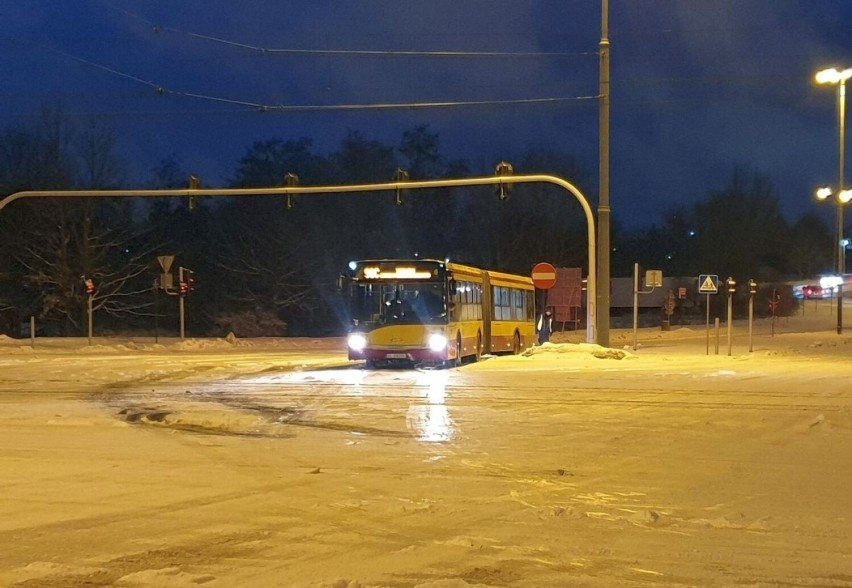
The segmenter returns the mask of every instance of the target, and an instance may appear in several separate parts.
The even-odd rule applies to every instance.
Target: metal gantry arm
[[[214,196],[231,197],[273,195],[301,195],[411,190],[437,188],[528,183],[547,183],[557,185],[569,192],[582,206],[587,224],[588,244],[587,339],[589,343],[597,343],[596,297],[597,271],[595,225],[591,207],[585,196],[573,184],[559,177],[548,175],[499,175],[456,179],[403,181],[369,184],[314,186],[299,186],[293,185],[262,188],[207,188],[111,190],[95,190],[23,191],[14,193],[0,200],[0,210],[17,200],[25,198],[136,197],[189,197]]]

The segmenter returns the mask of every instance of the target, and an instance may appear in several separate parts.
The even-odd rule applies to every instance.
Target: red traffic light
[[[92,279],[90,278],[84,278],[83,280],[84,282],[86,293],[91,295],[95,293],[97,288],[94,284]]]
[[[179,293],[182,295],[189,295],[195,288],[195,277],[193,271],[184,267],[180,267],[178,276],[179,280]]]

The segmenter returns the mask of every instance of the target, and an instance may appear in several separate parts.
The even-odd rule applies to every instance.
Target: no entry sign
[[[537,264],[533,267],[531,277],[536,288],[547,290],[551,288],[556,284],[557,274],[556,269],[551,263],[542,262]]]

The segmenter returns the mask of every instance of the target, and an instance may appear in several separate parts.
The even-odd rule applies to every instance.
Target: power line
[[[412,109],[443,108],[465,106],[539,104],[598,100],[598,95],[582,96],[530,98],[494,100],[456,101],[441,101],[394,103],[339,104],[327,105],[295,105],[267,104],[192,92],[173,90],[154,82],[57,49],[51,49],[65,57],[83,64],[155,89],[157,94],[197,99],[214,102],[247,107],[262,112],[328,111]]]
[[[142,22],[151,27],[155,33],[168,32],[192,38],[259,53],[266,55],[308,55],[331,56],[362,56],[385,57],[496,57],[503,58],[558,57],[597,56],[597,51],[583,52],[511,52],[477,51],[438,50],[432,51],[418,50],[374,50],[328,49],[281,48],[262,47],[246,43],[172,27],[163,27],[145,18],[124,9],[113,7],[114,9]]]

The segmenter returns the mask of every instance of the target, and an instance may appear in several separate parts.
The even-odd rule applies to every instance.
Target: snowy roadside
[[[91,346],[86,338],[42,338],[17,340],[0,334],[0,392],[53,390],[84,391],[100,385],[177,379],[199,381],[210,378],[235,377],[273,371],[285,371],[362,365],[347,360],[344,338],[267,338],[247,339],[229,338],[191,339],[95,337]],[[826,304],[820,311],[770,322],[766,320],[755,323],[751,339],[745,321],[735,321],[730,357],[728,351],[725,326],[718,332],[695,326],[685,327],[674,326],[668,331],[655,328],[612,330],[610,348],[583,342],[585,331],[555,332],[550,343],[526,349],[520,356],[503,356],[464,366],[462,370],[482,371],[555,370],[578,371],[593,370],[683,370],[748,364],[751,369],[786,371],[816,360],[832,364],[852,362],[852,328],[841,336],[834,332],[834,313]]]

